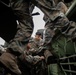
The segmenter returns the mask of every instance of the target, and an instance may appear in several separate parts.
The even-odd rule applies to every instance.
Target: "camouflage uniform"
[[[21,73],[21,71],[20,71],[16,61],[16,57],[17,56],[21,55],[24,51],[25,49],[25,44],[29,42],[28,41],[32,33],[33,29],[33,23],[31,15],[29,11],[29,3],[30,5],[29,1],[23,0],[17,0],[13,1],[15,0],[10,0],[10,5],[13,11],[16,16],[18,21],[19,21],[19,24],[17,26],[17,31],[15,36],[9,43],[8,49],[7,52],[2,54],[0,58],[0,61],[7,67],[12,71],[18,75],[22,74]],[[4,57],[8,57],[6,59],[6,61]],[[10,66],[11,65],[12,66],[12,70]],[[10,65],[8,64],[9,63],[10,63]],[[17,55],[15,56],[13,55]]]
[[[42,39],[38,40],[37,41],[34,37],[32,40],[29,40],[30,46],[29,52],[31,53],[32,51],[32,55],[34,52],[35,54],[38,53],[39,48],[42,46],[43,42],[43,40]]]
[[[36,57],[40,56],[44,56],[45,55],[41,55],[44,53],[40,54],[39,52],[40,52],[39,48],[42,46],[43,42],[43,40],[42,39],[38,40],[35,38],[31,38],[33,39],[29,41],[30,48],[29,49],[27,52],[27,53],[32,55],[33,56],[38,56]],[[47,75],[48,73],[47,72],[47,68],[46,64],[44,60],[40,60],[42,61],[37,62],[33,67],[31,70],[31,74],[34,75],[34,74],[37,75]],[[37,60],[39,60],[38,58]],[[40,33],[40,32],[39,31],[39,33]]]
[[[40,9],[41,9],[42,12],[51,20],[54,25],[51,25],[55,28],[58,28],[62,33],[68,35],[70,37],[74,38],[76,34],[75,33],[75,27],[76,29],[75,24],[74,22],[69,22],[69,21],[62,12],[58,9],[57,10],[55,4],[54,0],[17,0],[13,1],[15,0],[10,0],[10,5],[13,10],[14,14],[15,14],[19,22],[19,24],[17,26],[17,32],[14,38],[9,43],[10,45],[9,46],[8,54],[10,55],[9,53],[12,53],[11,55],[14,54],[12,55],[17,55],[18,56],[23,53],[25,49],[25,45],[27,44],[30,37],[32,33],[33,29],[33,23],[32,18],[29,11],[30,2],[32,3]],[[47,42],[45,42],[44,46],[46,46],[46,49],[49,49],[48,45],[50,43],[51,41],[51,39],[49,38],[51,38],[55,35],[51,35],[51,37],[48,38],[47,35],[46,38],[47,36],[48,40],[44,40],[49,42],[48,43],[47,45]],[[19,70],[17,66],[18,72],[18,74],[22,74],[21,73]],[[3,58],[1,57],[0,59],[2,60]],[[48,27],[47,30],[49,33]],[[48,35],[50,34],[45,33]],[[4,56],[4,55],[5,54],[1,55]],[[15,58],[13,56],[11,57]]]
[[[76,26],[75,26],[75,22],[69,21],[68,18],[66,18],[66,16],[63,13],[65,13],[65,10],[67,10],[67,8],[65,8],[65,6],[64,6],[64,9],[62,9],[62,7],[60,5],[62,5],[63,4],[63,5],[65,5],[62,3],[62,4],[58,4],[58,6],[57,5],[55,9],[60,10],[61,13],[62,13],[62,15],[61,16],[59,16],[55,20],[52,20],[50,18],[48,19],[48,17],[46,18],[46,19],[43,20],[46,20],[46,25],[45,25],[45,45],[47,45],[51,43],[52,39],[56,33],[56,30],[59,30],[62,34],[66,35],[68,37],[71,39],[71,38],[75,38],[75,36],[76,34],[75,34],[75,30],[76,28],[75,28]],[[47,46],[48,48],[51,48]],[[46,20],[47,18],[48,20]],[[61,12],[61,11],[63,11]],[[62,13],[63,12],[63,13]],[[50,46],[50,45],[49,45]]]
[[[46,21],[45,28],[46,28],[45,33],[45,39],[46,43],[45,43],[48,48],[51,49],[50,45],[54,43],[52,42],[56,41],[54,40],[57,39],[60,35],[62,32],[62,36],[64,33],[65,36],[71,39],[72,37],[71,35],[75,36],[75,32],[73,35],[73,31],[74,33],[76,29],[75,26],[75,22],[72,22],[68,20],[65,16],[61,17],[58,18],[53,21],[47,18],[49,17],[45,16],[44,19]],[[60,68],[57,63],[57,61],[55,62],[53,62],[48,66],[49,74],[50,75],[50,74],[55,75],[64,75],[64,74],[60,69]],[[67,11],[67,8],[64,3],[60,2],[58,3],[56,8],[58,9],[64,13]],[[51,51],[53,54],[54,55],[57,57],[58,57],[58,54],[54,53],[57,51],[55,50],[51,50]],[[56,58],[50,61],[56,61],[54,60],[58,58]],[[61,33],[59,35],[59,30]],[[48,44],[49,46],[50,47],[47,46]],[[75,37],[73,37],[73,38],[74,38]],[[55,49],[55,48],[54,47],[54,49]]]

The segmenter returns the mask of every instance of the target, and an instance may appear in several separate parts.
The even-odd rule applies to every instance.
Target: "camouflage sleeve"
[[[70,37],[68,38],[75,39],[76,37],[76,23],[72,21],[71,20],[68,24],[61,29],[62,34],[65,34],[63,35]]]
[[[25,53],[21,55],[20,54],[19,59],[22,61],[24,61],[22,62],[26,64],[27,62],[30,66],[31,63],[31,65],[35,65],[35,64],[45,58],[42,56],[37,56],[39,55],[33,56]]]
[[[30,48],[32,49],[29,49],[28,53],[29,51],[29,55],[30,54],[36,53],[36,50],[34,48]]]
[[[34,65],[35,64],[41,60],[40,56],[36,55],[37,56],[27,55],[26,57],[26,61]]]
[[[55,8],[55,4],[54,0],[31,0],[33,4],[34,2],[35,6],[37,6],[46,16],[52,20],[55,20],[59,15],[60,17],[60,10]]]
[[[70,39],[76,38],[76,23],[72,21],[69,21],[67,17],[65,15],[62,17],[57,18],[53,23],[52,23],[54,28],[56,28],[61,31],[61,33],[65,35],[67,37],[72,38]]]
[[[53,38],[53,36],[54,38],[57,32],[58,29],[63,35],[64,35],[70,39],[75,39],[76,37],[76,23],[72,21],[69,21],[67,17],[65,15],[62,17],[58,17],[56,20],[48,22],[45,26],[45,31],[44,36],[45,34],[44,39],[44,45],[45,47],[50,49],[50,44]]]

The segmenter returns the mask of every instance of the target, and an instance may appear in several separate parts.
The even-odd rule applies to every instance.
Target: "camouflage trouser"
[[[32,33],[33,29],[33,23],[32,18],[29,13],[29,3],[24,1],[25,0],[17,0],[13,1],[15,0],[10,0],[10,4],[12,9],[13,9],[14,13],[15,14],[17,18],[19,23],[18,22],[17,28],[17,32],[15,36],[9,43],[8,49],[9,48],[11,48],[13,52],[17,54],[17,53],[20,54],[22,53],[25,48],[26,43],[27,44],[30,37]]]

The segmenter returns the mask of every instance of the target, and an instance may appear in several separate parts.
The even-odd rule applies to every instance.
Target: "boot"
[[[0,62],[7,68],[14,73],[18,75],[21,75],[21,72],[18,67],[16,59],[16,55],[15,57],[13,54],[6,52],[4,53],[0,56]]]

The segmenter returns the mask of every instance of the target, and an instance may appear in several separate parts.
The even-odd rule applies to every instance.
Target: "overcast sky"
[[[39,29],[43,29],[44,27],[45,22],[43,21],[43,17],[44,15],[36,6],[33,12],[39,12],[41,14],[37,16],[35,16],[33,17],[34,25],[34,30],[32,36],[34,36],[36,31]]]
[[[38,29],[43,29],[44,27],[45,22],[43,21],[43,17],[44,15],[36,6],[33,12],[39,12],[41,14],[37,16],[34,16],[33,18],[34,24],[34,28],[32,36],[34,37],[35,34]],[[0,44],[2,44],[3,46],[4,42],[4,41],[1,37],[0,40]]]

